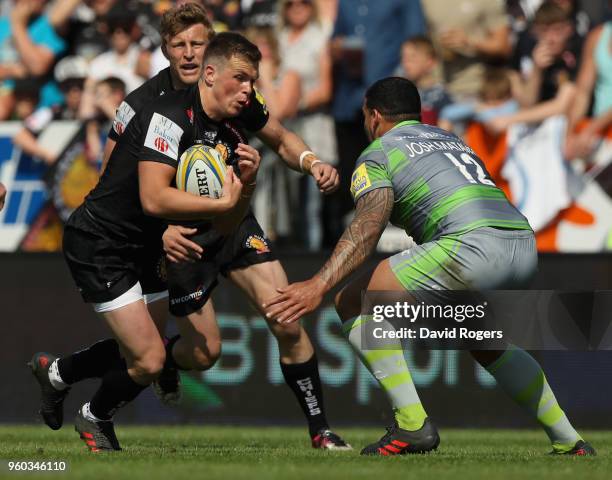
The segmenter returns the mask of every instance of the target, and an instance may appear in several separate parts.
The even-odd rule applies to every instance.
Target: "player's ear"
[[[203,78],[207,86],[211,87],[213,85],[216,78],[217,69],[216,69],[215,65],[209,63],[205,65],[203,74]]]

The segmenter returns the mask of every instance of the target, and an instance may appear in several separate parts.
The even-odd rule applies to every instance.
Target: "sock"
[[[404,357],[403,349],[399,342],[395,348],[390,346],[383,350],[363,350],[361,339],[362,335],[361,326],[372,319],[372,315],[361,315],[346,321],[343,325],[343,333],[364,365],[368,368],[388,397],[394,410],[396,420],[400,428],[411,431],[419,430],[424,424],[427,415],[422,405]],[[378,324],[386,330],[392,330],[391,324],[386,325]]]
[[[533,357],[523,350],[511,345],[504,354],[490,365],[485,368],[496,380],[500,387],[527,412],[538,421],[549,437],[554,450],[561,452],[570,450],[581,437],[572,426],[557,401],[540,366]]]
[[[87,378],[102,378],[109,370],[121,369],[125,369],[125,362],[121,356],[118,343],[112,338],[97,342],[89,347],[57,360],[57,366],[58,374],[65,383],[69,385]]]
[[[117,410],[137,397],[139,393],[147,387],[136,383],[129,375],[127,369],[109,371],[103,376],[101,385],[94,395],[89,405],[90,412],[96,417],[102,420],[110,420]]]
[[[58,358],[52,362],[52,363],[48,371],[48,377],[51,384],[55,389],[60,391],[65,389],[69,387],[69,386],[62,378],[58,371]]]
[[[165,370],[169,369],[173,369],[187,371],[191,369],[182,367],[177,363],[172,353],[173,348],[177,341],[181,338],[179,334],[169,339],[164,338],[166,357],[163,369]]]
[[[329,426],[326,419],[323,401],[322,387],[319,375],[317,359],[315,353],[309,360],[303,363],[293,364],[288,364],[280,363],[282,373],[287,384],[293,391],[300,405],[308,423],[310,436],[314,438],[320,430],[328,430]]]
[[[85,404],[84,404],[81,410],[83,415],[86,419],[94,422],[98,422],[103,421],[91,413],[90,407],[90,403],[89,402]]]

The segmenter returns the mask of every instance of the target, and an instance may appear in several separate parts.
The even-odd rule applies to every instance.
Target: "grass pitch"
[[[598,450],[598,457],[555,457],[546,455],[549,447],[542,431],[477,430],[441,430],[442,442],[438,451],[432,454],[386,458],[359,457],[358,453],[363,446],[377,439],[384,433],[384,429],[366,429],[344,428],[338,430],[356,449],[352,452],[325,452],[313,450],[303,428],[204,427],[188,426],[117,427],[117,433],[124,449],[121,453],[90,454],[68,423],[60,431],[54,432],[43,426],[0,426],[0,478],[52,477],[114,480],[121,479],[147,480],[212,479],[351,479],[366,478],[370,480],[411,479],[425,480],[495,479],[612,479],[612,432],[583,432],[584,437]],[[62,461],[69,463],[65,473],[36,473],[8,472],[7,460]]]

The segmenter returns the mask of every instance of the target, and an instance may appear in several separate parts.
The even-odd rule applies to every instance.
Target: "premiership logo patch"
[[[245,243],[246,248],[248,248],[256,250],[256,253],[259,254],[269,253],[270,251],[266,239],[258,235],[250,235],[247,239]]]
[[[266,102],[263,96],[258,90],[254,88],[255,96],[256,100],[261,104],[264,112],[266,114],[268,113],[267,108]]]
[[[365,164],[361,164],[354,172],[351,179],[351,192],[354,198],[358,195],[363,191],[368,188],[372,185]]]

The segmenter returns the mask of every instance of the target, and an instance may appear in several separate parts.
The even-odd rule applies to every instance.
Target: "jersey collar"
[[[396,128],[408,125],[416,125],[421,124],[421,122],[416,120],[407,120],[398,123],[391,128],[391,130]]]

